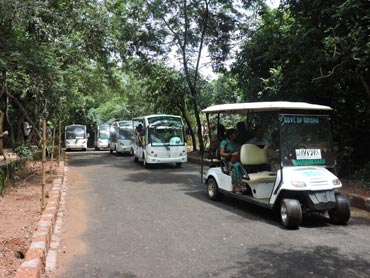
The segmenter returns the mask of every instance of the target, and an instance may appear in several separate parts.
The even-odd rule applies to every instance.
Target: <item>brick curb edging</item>
[[[346,195],[349,201],[351,206],[360,209],[365,210],[370,212],[370,198],[365,198],[359,195],[350,193],[347,193]],[[201,160],[200,158],[188,156],[188,162],[197,164],[201,164]],[[206,159],[205,160],[204,166],[207,167],[210,163],[210,161]]]
[[[356,194],[350,194],[352,193],[348,194],[347,195],[347,196],[350,202],[351,206],[364,210],[369,211],[370,213],[370,198],[365,198],[361,196]]]
[[[58,213],[64,179],[64,162],[60,162],[60,164],[56,169],[56,175],[54,175],[51,189],[46,207],[42,213],[37,228],[33,234],[30,247],[25,255],[25,259],[22,264],[18,267],[15,278],[39,278],[45,272],[46,258],[48,251],[49,250],[53,232],[55,227]]]

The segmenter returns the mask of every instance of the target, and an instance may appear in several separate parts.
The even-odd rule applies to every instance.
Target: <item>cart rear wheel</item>
[[[302,211],[301,206],[299,201],[295,199],[284,199],[281,201],[280,210],[280,215],[282,224],[287,228],[298,228],[302,221]]]
[[[214,178],[209,178],[207,181],[207,188],[208,196],[210,200],[215,200],[213,201],[219,200],[221,199],[221,195],[219,191],[217,183]]]
[[[332,223],[337,225],[341,225],[345,224],[349,221],[350,217],[350,207],[349,202],[346,196],[340,193],[335,193],[336,201],[336,207],[328,211],[329,216]]]

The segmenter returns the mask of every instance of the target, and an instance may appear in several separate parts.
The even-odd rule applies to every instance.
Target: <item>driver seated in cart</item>
[[[269,143],[264,137],[264,131],[262,127],[263,126],[256,126],[254,129],[254,137],[253,137],[246,142],[248,144],[253,144],[258,146],[262,148],[269,144]]]
[[[271,141],[272,143],[266,146],[265,150],[266,156],[271,168],[271,171],[275,172],[279,170],[280,168],[280,162],[279,143],[279,136],[277,132],[275,130],[272,135],[272,139]]]

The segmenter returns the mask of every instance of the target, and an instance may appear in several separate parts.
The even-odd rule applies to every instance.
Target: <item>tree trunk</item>
[[[2,155],[5,161],[6,159],[6,155],[4,154],[3,145],[3,139],[7,134],[7,132],[3,132],[3,126],[4,114],[0,109],[0,155]]]
[[[27,112],[23,106],[19,101],[19,100],[6,90],[5,91],[5,92],[10,99],[14,101],[23,114],[25,118],[31,125],[33,129],[36,133],[38,137],[41,141],[42,138],[42,135],[37,127],[39,126],[35,124],[29,116]]]
[[[3,145],[3,139],[8,133],[6,130],[4,133],[3,129],[4,113],[4,112],[0,110],[0,156],[1,154],[4,158],[5,161],[6,159],[6,155],[4,154]],[[6,91],[6,72],[4,69],[2,72],[2,76],[0,92],[0,98]]]
[[[45,170],[46,164],[46,148],[47,144],[46,129],[46,121],[47,120],[43,119],[42,126],[43,126],[42,137],[42,183],[41,205],[41,210],[44,210],[46,206],[45,196],[46,178],[46,168]]]
[[[194,151],[196,150],[195,145],[196,145],[196,141],[194,132],[191,126],[191,124],[188,118],[185,113],[183,113],[183,117],[187,125],[191,138],[192,138],[193,150]]]
[[[196,98],[197,98],[197,93],[196,89],[192,86],[189,86],[191,91],[192,96],[191,100],[193,108],[193,111],[196,119],[197,127],[197,132],[199,143],[200,150],[202,153],[204,149],[204,145],[202,136],[201,121],[200,119],[198,106]],[[195,147],[194,151],[197,149],[196,146]]]
[[[15,149],[15,145],[14,130],[11,122],[10,121],[8,113],[9,111],[9,98],[10,97],[6,96],[6,103],[5,112],[6,120],[9,126],[10,135],[11,145],[13,152]]]

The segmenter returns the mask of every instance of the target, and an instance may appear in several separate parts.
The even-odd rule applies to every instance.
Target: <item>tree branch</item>
[[[329,70],[329,74],[324,76],[317,77],[312,79],[312,81],[321,80],[319,79],[327,78],[333,75],[336,69],[341,66],[347,61],[345,60],[343,61],[339,64],[338,64],[335,66],[333,68],[330,72]]]
[[[203,26],[202,31],[199,48],[198,52],[198,56],[195,70],[194,85],[195,86],[196,86],[197,80],[198,75],[199,67],[201,56],[204,40],[205,34],[208,26],[207,23],[208,23],[209,9],[208,4],[209,4],[208,0],[206,0],[205,3],[206,4],[205,9],[205,14],[203,18]]]

